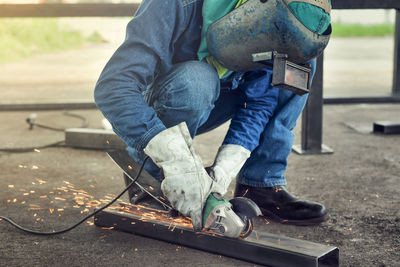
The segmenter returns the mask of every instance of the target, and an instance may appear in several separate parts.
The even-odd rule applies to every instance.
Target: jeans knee
[[[156,85],[161,91],[156,102],[159,102],[162,106],[170,108],[177,108],[189,111],[201,111],[207,109],[211,109],[214,107],[214,103],[219,96],[219,78],[217,73],[214,68],[205,63],[196,61],[190,61],[178,64],[177,64],[169,74]]]

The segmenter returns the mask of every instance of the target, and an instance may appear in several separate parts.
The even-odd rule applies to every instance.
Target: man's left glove
[[[185,216],[190,216],[195,231],[200,231],[202,228],[202,213],[205,202],[211,192],[213,181],[204,168],[201,158],[196,152],[192,144],[192,139],[185,122],[173,127],[166,129],[151,139],[145,148],[144,151],[154,162],[163,171],[164,179],[161,184],[161,189],[172,205],[177,210]]]
[[[227,144],[220,147],[217,155],[213,165],[209,168],[209,173],[211,177],[214,181],[213,190],[212,192],[218,192],[222,196],[226,193],[229,186],[232,180],[235,179],[242,167],[246,161],[250,156],[251,152],[247,149],[239,145],[231,144]]]

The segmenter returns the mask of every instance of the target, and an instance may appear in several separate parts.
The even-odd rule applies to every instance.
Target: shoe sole
[[[315,218],[304,220],[293,220],[283,219],[276,215],[268,211],[261,208],[262,214],[264,216],[272,220],[280,223],[285,224],[300,226],[310,226],[317,225],[329,219],[329,215],[327,213],[323,216]]]

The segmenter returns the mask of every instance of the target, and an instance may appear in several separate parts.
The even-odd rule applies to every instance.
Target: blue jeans
[[[159,77],[144,93],[144,97],[147,103],[153,107],[158,116],[167,128],[185,121],[192,136],[212,130],[232,118],[241,102],[241,91],[221,87],[219,79],[214,69],[205,63],[194,61],[189,61],[174,65],[171,71],[163,77]],[[275,112],[266,126],[260,138],[259,146],[253,151],[238,175],[237,183],[259,187],[268,187],[287,184],[284,175],[287,165],[287,159],[291,151],[294,138],[292,131],[307,99],[307,95],[299,96],[287,90],[279,90],[278,102]],[[159,168],[149,159],[144,168],[157,179],[161,180]],[[132,147],[128,147],[128,152],[134,160],[141,164],[145,156],[144,151],[139,151]]]

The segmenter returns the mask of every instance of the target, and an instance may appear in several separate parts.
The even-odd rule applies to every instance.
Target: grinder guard
[[[252,58],[252,54],[270,51],[276,51],[279,53],[288,55],[288,60],[299,64],[304,63],[311,59],[316,57],[321,54],[329,42],[331,30],[331,26],[321,35],[313,32],[301,23],[291,11],[283,0],[249,0],[212,24],[207,31],[207,43],[209,51],[220,64],[229,69],[235,71],[248,71],[262,68],[266,66],[258,62],[253,62]]]

